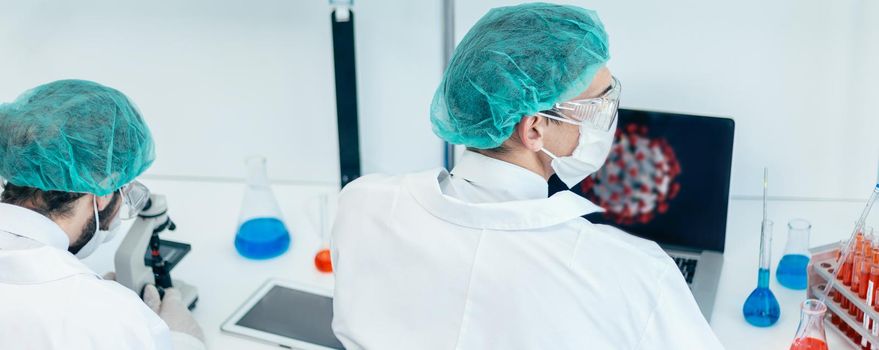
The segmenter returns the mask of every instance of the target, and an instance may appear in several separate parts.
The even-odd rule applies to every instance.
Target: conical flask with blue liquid
[[[785,287],[797,290],[805,290],[808,284],[807,271],[807,267],[811,256],[809,250],[809,240],[811,225],[808,221],[801,219],[794,219],[789,222],[788,227],[788,237],[784,252],[776,270],[776,277],[779,283]]]
[[[239,225],[235,240],[235,248],[242,256],[252,259],[267,259],[279,256],[288,250],[291,242],[291,237],[282,217],[278,204],[268,181],[265,157],[255,156],[246,159],[247,177],[246,190],[239,218]]]

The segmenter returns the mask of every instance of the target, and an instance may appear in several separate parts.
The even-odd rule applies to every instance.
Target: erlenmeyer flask
[[[824,316],[827,309],[826,305],[820,301],[815,299],[808,299],[802,302],[801,313],[801,318],[795,338],[791,345],[790,350],[827,350],[824,322]]]
[[[810,259],[809,246],[809,240],[811,225],[808,221],[801,219],[794,219],[789,222],[788,227],[788,237],[784,252],[777,269],[776,276],[779,283],[788,288],[799,290],[804,290],[807,286],[807,271],[806,269]]]
[[[269,184],[266,168],[266,161],[264,157],[255,156],[247,158],[246,162],[247,172],[247,186],[240,214],[238,231],[235,238],[235,247],[242,256],[253,259],[266,259],[278,256],[287,251],[291,241],[289,232],[284,224],[279,207]]]

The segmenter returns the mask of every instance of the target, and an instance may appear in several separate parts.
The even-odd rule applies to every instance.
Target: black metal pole
[[[336,8],[331,15],[334,55],[336,103],[337,111],[341,182],[342,187],[359,177],[361,173],[357,102],[354,32],[354,15],[350,8]],[[337,16],[338,11],[348,11],[346,16]]]

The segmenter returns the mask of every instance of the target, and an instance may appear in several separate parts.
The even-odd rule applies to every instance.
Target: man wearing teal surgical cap
[[[151,165],[155,157],[153,139],[140,113],[126,96],[116,90],[93,82],[80,80],[62,80],[39,86],[23,94],[13,102],[0,105],[0,178],[6,178],[0,201],[0,349],[137,349],[204,348],[200,329],[173,288],[166,291],[164,300],[160,300],[154,286],[147,286],[143,301],[131,291],[113,281],[104,280],[79,261],[93,252],[100,244],[110,241],[118,228],[120,219],[130,219],[143,209],[149,191],[134,179]]]
[[[602,210],[598,206],[567,190],[548,196],[547,178],[555,174],[571,187],[602,166],[613,141],[621,86],[606,66],[609,59],[608,36],[596,13],[579,7],[536,3],[492,9],[460,40],[429,109],[433,130],[440,138],[468,149],[451,172],[441,169],[398,176],[370,175],[351,183],[342,191],[332,238],[335,285],[333,331],[348,349],[721,349],[674,262],[656,244],[607,226],[591,224],[581,216]]]

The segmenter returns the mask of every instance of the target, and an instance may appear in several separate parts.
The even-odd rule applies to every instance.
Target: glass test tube
[[[864,257],[861,251],[855,253],[853,260],[853,271],[852,276],[851,289],[853,293],[857,294],[860,289],[862,273],[861,273],[863,266],[864,261]],[[855,303],[849,303],[849,314],[853,316],[857,316],[859,311]]]
[[[867,291],[865,300],[868,307],[874,307],[876,296],[876,287],[879,286],[879,255],[873,255],[871,260]],[[874,332],[879,330],[876,326],[876,320],[872,320],[870,317],[865,315],[863,318],[863,325],[865,329],[876,335]],[[863,348],[873,348],[875,344],[870,344],[866,341],[862,341],[861,344]]]

